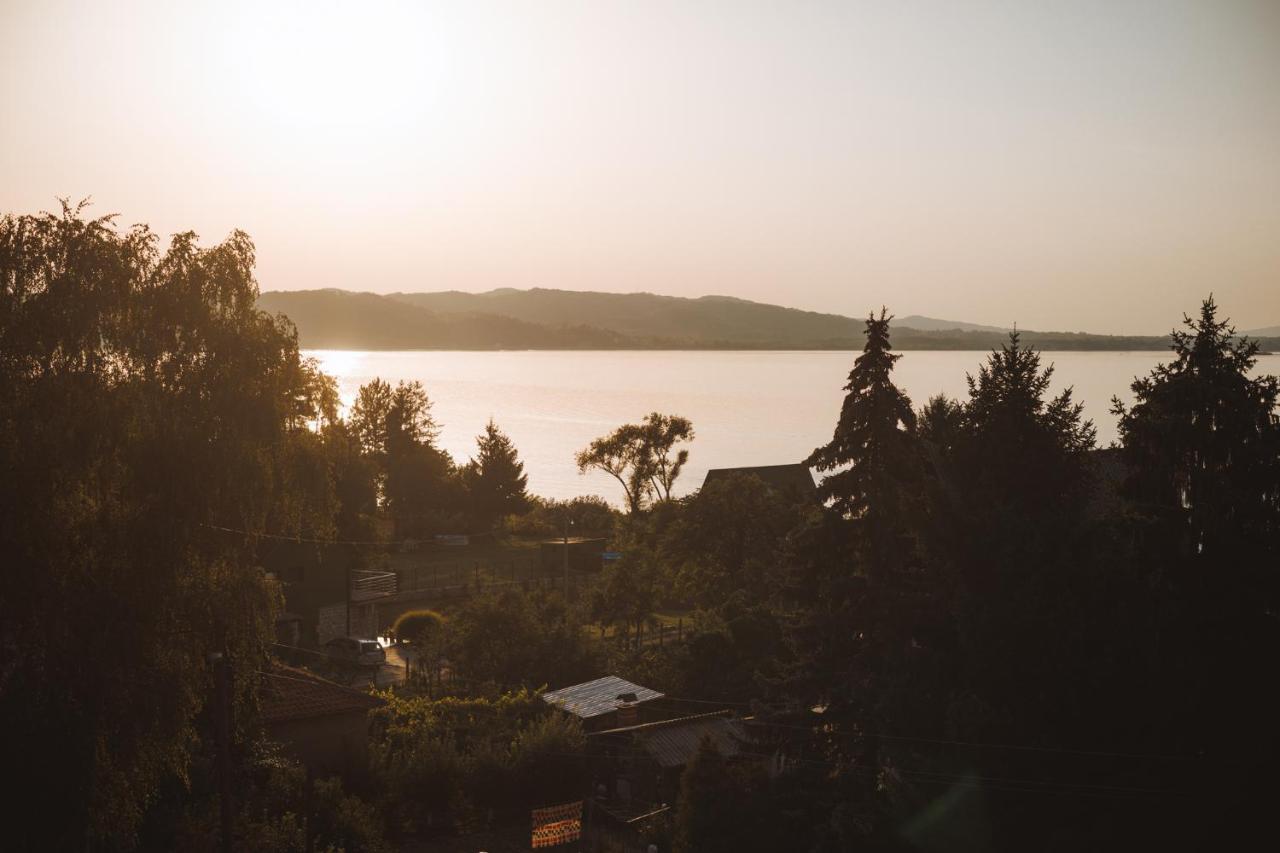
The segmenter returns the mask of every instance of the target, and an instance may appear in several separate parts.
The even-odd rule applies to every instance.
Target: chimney
[[[637,725],[639,721],[638,706],[638,701],[620,701],[617,707],[617,727],[623,727]],[[631,694],[633,698],[635,694]]]

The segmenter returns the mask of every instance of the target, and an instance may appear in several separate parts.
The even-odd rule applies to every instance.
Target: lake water
[[[620,487],[605,474],[578,475],[572,457],[593,439],[655,410],[690,417],[696,430],[689,461],[676,490],[683,494],[699,486],[709,468],[794,463],[831,437],[843,397],[842,388],[856,352],[703,351],[532,351],[464,352],[440,351],[328,351],[308,351],[337,379],[344,404],[350,405],[359,386],[377,376],[387,381],[418,380],[424,384],[441,430],[440,445],[461,463],[475,452],[475,439],[491,416],[513,440],[525,464],[531,492],[556,499],[594,492],[618,503]],[[1155,352],[1044,352],[1041,362],[1055,364],[1054,391],[1070,385],[1097,427],[1100,445],[1116,439],[1115,420],[1109,411],[1112,395],[1130,401],[1129,383],[1170,356]],[[935,393],[964,398],[966,377],[986,356],[981,352],[906,351],[894,370],[895,381],[919,407]],[[1280,374],[1280,354],[1261,357],[1259,371]]]

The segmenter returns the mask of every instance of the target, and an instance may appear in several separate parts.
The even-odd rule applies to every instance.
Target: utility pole
[[[566,601],[569,599],[569,529],[572,523],[569,517],[568,510],[566,509],[564,520],[563,533],[563,563],[564,585],[564,593]]]
[[[214,712],[217,747],[217,762],[220,808],[220,850],[224,853],[230,853],[232,846],[233,813],[231,797],[230,746],[231,718],[229,673],[225,652],[213,652],[208,655],[208,660],[213,669],[215,684]]]

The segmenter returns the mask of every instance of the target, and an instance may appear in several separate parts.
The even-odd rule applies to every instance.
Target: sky
[[[1280,323],[1280,3],[1275,0],[1156,0],[784,2],[482,2],[240,2],[0,0],[0,212],[54,210],[58,197],[93,197],[94,211],[149,224],[162,235],[190,229],[212,244],[237,227],[254,237],[263,290],[329,287],[379,291],[552,287],[692,296],[718,294],[857,316],[884,303],[894,312],[1030,328],[1159,334],[1211,292],[1242,329]]]

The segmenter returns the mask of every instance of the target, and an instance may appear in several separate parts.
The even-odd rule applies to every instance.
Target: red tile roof
[[[268,724],[348,713],[366,712],[383,705],[384,701],[368,693],[324,679],[305,670],[277,664],[271,672],[264,674],[258,691],[260,710],[264,722]]]

